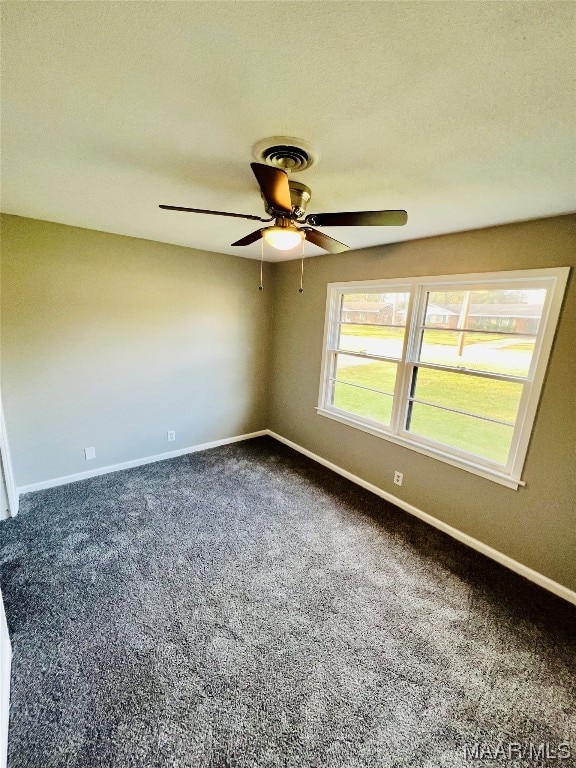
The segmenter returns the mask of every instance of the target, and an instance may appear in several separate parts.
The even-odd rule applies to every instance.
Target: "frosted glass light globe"
[[[301,242],[304,236],[302,232],[296,228],[280,227],[269,227],[264,230],[264,238],[266,242],[276,249],[281,250],[288,250],[293,248]]]

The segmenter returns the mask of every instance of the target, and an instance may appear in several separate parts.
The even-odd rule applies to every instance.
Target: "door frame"
[[[0,768],[5,768],[7,764],[8,733],[9,721],[10,690],[11,668],[12,652],[2,598],[0,591]]]
[[[0,393],[0,458],[6,487],[9,513],[12,518],[17,515],[19,507],[19,496],[15,481],[11,456],[6,429],[6,425],[1,395]]]

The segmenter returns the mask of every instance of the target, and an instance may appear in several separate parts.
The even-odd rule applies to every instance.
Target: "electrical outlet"
[[[395,471],[394,476],[394,484],[399,485],[397,486],[402,486],[403,480],[403,473],[398,471]]]
[[[84,449],[85,453],[85,460],[91,460],[95,459],[96,456],[95,447],[87,447]]]
[[[176,435],[175,431],[168,431],[167,434],[167,440],[170,441],[175,441],[176,437]]]

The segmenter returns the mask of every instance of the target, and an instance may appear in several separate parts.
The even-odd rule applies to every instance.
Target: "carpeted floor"
[[[374,496],[266,437],[24,496],[19,518],[0,525],[1,582],[14,649],[9,768],[197,768],[308,767],[314,768],[569,765],[576,764],[575,680],[576,616],[575,609]],[[530,750],[548,742],[551,751],[568,741],[572,760],[475,760],[479,747]]]

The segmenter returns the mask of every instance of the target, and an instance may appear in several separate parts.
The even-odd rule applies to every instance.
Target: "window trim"
[[[328,283],[318,406],[316,410],[318,414],[514,489],[526,484],[521,478],[563,301],[570,268],[560,267],[499,272],[395,278],[377,280]],[[425,305],[422,295],[431,290],[468,290],[493,289],[498,283],[505,284],[506,289],[548,288],[539,328],[535,336],[534,352],[527,378],[518,378],[524,385],[513,437],[506,467],[448,446],[443,446],[402,428],[408,402],[408,394],[414,366],[434,367],[427,363],[420,363],[415,359],[416,339],[424,319]],[[335,335],[339,329],[340,298],[343,293],[368,293],[376,291],[387,292],[404,292],[410,294],[406,318],[406,330],[394,392],[390,427],[342,410],[330,404],[332,362],[337,350]],[[458,373],[477,373],[464,369]],[[503,373],[498,379],[507,377]]]

